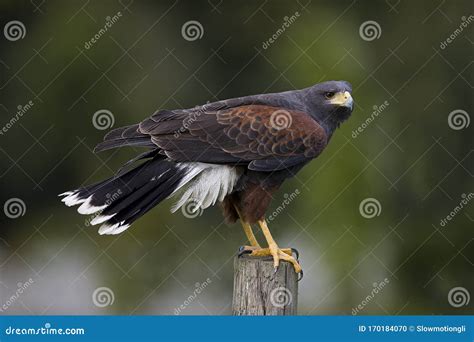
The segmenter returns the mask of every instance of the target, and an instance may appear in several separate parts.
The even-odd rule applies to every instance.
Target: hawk
[[[145,151],[129,161],[111,178],[94,184],[63,193],[62,201],[68,206],[80,205],[77,212],[86,215],[94,214],[92,225],[101,224],[98,234],[118,234],[124,231],[135,221],[168,197],[179,196],[178,202],[172,207],[172,212],[192,202],[194,211],[207,208],[217,203],[221,205],[226,221],[232,223],[239,219],[251,246],[243,246],[241,251],[256,256],[272,256],[276,270],[281,259],[290,262],[298,274],[302,272],[301,267],[289,248],[279,248],[272,236],[265,220],[265,213],[274,194],[285,180],[292,177],[310,161],[320,155],[329,142],[335,130],[351,115],[353,107],[352,90],[350,83],[343,81],[327,81],[304,89],[275,93],[248,96],[219,101],[188,109],[160,110],[140,123],[115,129],[106,134],[103,141],[93,151],[98,152],[125,146],[143,147]],[[251,224],[258,224],[266,240],[268,247],[262,248],[253,233]]]

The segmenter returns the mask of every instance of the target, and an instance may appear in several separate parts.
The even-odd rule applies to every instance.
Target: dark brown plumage
[[[112,178],[96,184],[65,193],[64,202],[68,205],[82,204],[78,210],[83,214],[103,212],[90,223],[95,224],[104,223],[98,232],[102,234],[117,234],[128,228],[130,224],[164,199],[182,191],[182,196],[175,209],[182,207],[190,201],[195,201],[195,210],[221,202],[226,220],[234,223],[239,217],[254,248],[259,247],[249,227],[251,223],[259,223],[263,230],[273,256],[292,262],[298,271],[297,263],[277,249],[264,220],[265,214],[273,196],[284,180],[293,176],[307,163],[318,156],[326,147],[336,128],[351,115],[353,104],[350,84],[344,81],[329,81],[302,90],[250,96],[215,102],[189,109],[161,110],[137,124],[112,130],[96,148],[97,152],[124,146],[143,147],[149,149],[128,162],[127,167],[139,160],[146,159],[144,163],[127,171],[121,171]],[[109,204],[106,200],[112,192],[120,190],[120,195]]]
[[[166,128],[156,123],[152,117],[142,122],[138,129],[142,134],[150,136],[152,141],[160,148],[161,153],[178,162],[196,161],[211,163],[233,163],[239,165],[248,165],[249,169],[259,171],[273,171],[292,166],[303,159],[310,159],[318,155],[325,146],[328,139],[323,128],[306,113],[295,110],[286,110],[281,114],[291,116],[291,125],[282,129],[277,129],[272,126],[271,119],[272,115],[280,109],[275,107],[259,105],[247,105],[234,108],[212,112],[204,112],[188,123],[186,132],[179,134],[175,134],[175,130],[182,124],[182,118],[178,117],[173,125],[169,120]]]

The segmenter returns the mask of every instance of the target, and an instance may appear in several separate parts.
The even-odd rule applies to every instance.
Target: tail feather
[[[105,202],[113,196],[121,195],[123,193],[127,194],[132,191],[134,186],[136,186],[136,182],[134,182],[134,178],[138,176],[145,178],[143,174],[148,168],[149,162],[145,162],[137,167],[122,174],[113,177],[101,182],[61,194],[67,196],[61,200],[68,206],[74,206],[78,204],[82,204],[78,211],[84,214],[91,214],[101,210],[100,207],[104,205]]]
[[[122,202],[121,209],[115,214],[107,214],[104,212],[105,215],[113,215],[107,220],[107,224],[103,225],[99,230],[99,234],[118,234],[130,226],[130,224],[139,218],[163,200],[170,196],[174,191],[181,178],[177,174],[173,175],[160,185],[140,196],[133,196],[138,198],[133,201],[131,197],[126,199]],[[111,213],[116,212],[117,208],[107,208],[107,211]]]
[[[159,154],[159,150],[158,149],[154,149],[154,150],[144,152],[131,159],[124,164],[120,168],[117,172],[117,175],[120,175],[126,172],[127,167],[136,162],[140,160],[146,159],[153,158]]]
[[[68,206],[80,205],[78,212],[82,214],[94,214],[101,212],[89,223],[93,225],[102,224],[99,230],[99,234],[117,234],[125,230],[136,220],[160,202],[175,192],[181,185],[186,176],[187,170],[172,162],[165,159],[161,156],[155,156],[132,169],[109,179],[92,185],[64,193],[59,196],[66,196],[61,200]]]

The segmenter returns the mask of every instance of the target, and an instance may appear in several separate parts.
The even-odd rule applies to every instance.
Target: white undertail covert
[[[172,196],[181,189],[185,189],[177,203],[172,207],[171,211],[175,212],[183,206],[191,202],[195,203],[194,210],[205,209],[223,200],[225,196],[231,193],[236,185],[242,173],[240,168],[225,165],[211,164],[195,162],[178,163],[180,168],[185,168],[188,172],[171,196]]]

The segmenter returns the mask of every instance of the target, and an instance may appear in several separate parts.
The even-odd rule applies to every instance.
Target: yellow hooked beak
[[[341,106],[348,107],[352,109],[353,105],[353,99],[351,95],[348,91],[344,91],[346,92],[339,92],[334,95],[332,99],[331,97],[330,103],[333,104]]]

